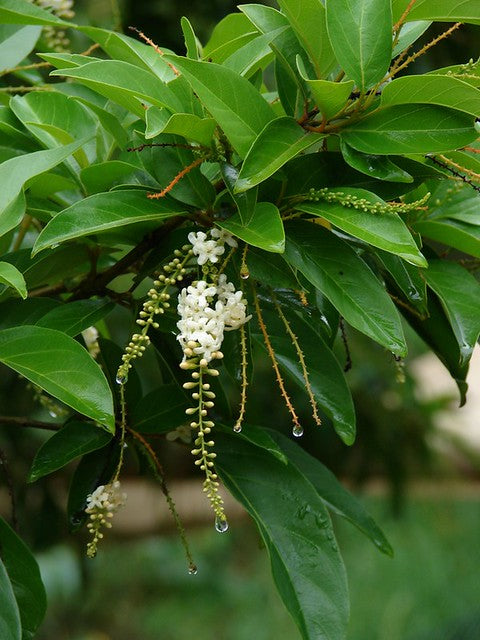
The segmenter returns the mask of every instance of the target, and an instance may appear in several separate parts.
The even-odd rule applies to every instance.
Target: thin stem
[[[44,68],[52,66],[50,62],[41,62],[39,63],[34,63],[26,65],[20,65],[12,68],[6,69],[0,72],[0,77],[21,71],[33,69]]]
[[[141,434],[129,428],[128,432],[138,441],[145,452],[151,464],[155,476],[160,484],[161,490],[166,499],[169,510],[174,520],[176,528],[179,534],[182,545],[184,549],[189,566],[189,570],[192,574],[196,572],[196,566],[192,556],[186,535],[185,529],[179,515],[174,501],[166,483],[164,470],[154,450],[148,441],[143,438]]]
[[[163,51],[148,37],[140,30],[133,26],[129,26],[129,29],[137,33],[139,37],[152,47],[159,55],[163,57],[165,55]],[[168,66],[169,66],[176,76],[180,76],[180,73],[172,63],[165,61]]]
[[[22,220],[19,231],[17,236],[13,247],[13,251],[19,250],[32,221],[32,216],[29,214],[25,214]]]
[[[397,42],[398,40],[398,34],[412,8],[416,1],[417,0],[410,0],[410,1],[405,10],[399,19],[393,26],[393,32],[397,34]]]
[[[245,325],[241,325],[240,328],[241,361],[241,395],[239,416],[233,428],[235,432],[241,432],[246,410],[247,394],[248,381],[247,376],[247,369],[248,365],[247,354],[247,346]]]
[[[7,416],[0,416],[0,424],[11,425],[27,428],[34,428],[44,430],[53,431],[57,431],[62,428],[63,425],[55,424],[31,419],[27,417]]]
[[[163,197],[169,192],[173,189],[173,188],[181,179],[195,168],[204,162],[205,158],[203,157],[198,157],[190,164],[179,172],[167,186],[161,192],[153,194],[149,194],[146,196],[150,199],[158,199]]]
[[[112,483],[117,482],[123,465],[124,459],[125,439],[127,427],[126,405],[125,394],[125,385],[120,383],[120,390],[119,388],[120,396],[120,409],[121,413],[120,428],[120,440],[119,444],[120,448],[119,460],[117,466],[114,477],[113,478]]]
[[[276,359],[274,350],[271,343],[264,321],[255,287],[252,285],[253,296],[255,308],[260,329],[262,333],[266,348],[272,364],[280,390],[281,394],[285,401],[288,410],[292,418],[294,429],[301,431],[301,426],[299,420],[289,396],[286,390],[283,379],[280,373]]]
[[[475,191],[480,192],[480,186],[474,184],[471,179],[468,178],[464,175],[460,173],[455,169],[444,163],[440,161],[434,156],[427,156],[433,163],[450,172],[454,176],[462,180],[466,184],[472,187]]]

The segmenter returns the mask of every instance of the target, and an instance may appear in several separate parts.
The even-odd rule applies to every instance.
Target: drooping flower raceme
[[[106,485],[99,485],[87,498],[87,504],[85,511],[89,516],[90,521],[87,525],[88,530],[93,537],[87,546],[87,555],[92,558],[96,555],[98,543],[103,538],[102,527],[108,528],[112,527],[111,520],[115,512],[125,504],[126,498],[126,494],[120,491],[120,482],[116,480]]]

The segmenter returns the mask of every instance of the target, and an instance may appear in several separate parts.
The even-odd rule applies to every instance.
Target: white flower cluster
[[[241,291],[235,291],[234,285],[227,281],[225,274],[221,274],[216,284],[201,280],[180,291],[177,310],[180,316],[177,326],[180,332],[177,337],[184,351],[184,362],[187,357],[198,356],[207,363],[213,359],[223,357],[220,350],[225,331],[236,329],[249,320],[251,316],[246,316],[246,305]],[[204,232],[190,233],[188,238],[191,243],[199,265],[209,262],[216,263],[225,250],[225,243],[236,247],[236,240],[227,232],[214,229],[210,232],[211,240]]]
[[[237,242],[229,232],[215,228],[210,231],[210,240],[205,232],[192,232],[188,234],[188,240],[192,245],[194,254],[197,256],[197,261],[199,265],[203,265],[209,262],[216,263],[221,255],[225,253],[225,243],[232,247],[237,247]]]
[[[37,0],[37,2],[42,8],[51,9],[57,16],[62,18],[69,19],[74,17],[73,4],[74,4],[73,0]]]
[[[98,543],[103,539],[104,535],[101,531],[103,527],[108,528],[112,527],[111,519],[116,511],[120,508],[124,506],[126,499],[126,494],[120,491],[120,482],[117,480],[106,485],[99,485],[87,498],[87,506],[85,511],[89,516],[89,521],[87,528],[92,536],[92,540],[87,544],[87,555],[92,558],[96,555]]]

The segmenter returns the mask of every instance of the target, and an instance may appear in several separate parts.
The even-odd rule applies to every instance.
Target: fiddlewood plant
[[[345,572],[327,510],[332,510],[356,524],[383,553],[392,551],[378,526],[320,462],[269,424],[259,425],[248,411],[252,363],[264,348],[291,418],[294,437],[309,429],[333,429],[348,446],[355,441],[355,411],[345,375],[332,347],[349,324],[401,360],[408,353],[402,325],[407,322],[444,363],[458,385],[462,405],[466,400],[468,363],[479,334],[480,172],[477,117],[480,112],[480,67],[470,60],[423,75],[402,75],[419,56],[467,22],[480,25],[480,6],[473,0],[458,6],[444,0],[279,0],[277,9],[257,4],[242,5],[218,24],[206,46],[201,46],[187,18],[182,21],[187,55],[174,55],[135,30],[129,35],[72,23],[71,5],[60,17],[54,3],[0,0],[0,115],[0,193],[0,361],[43,390],[52,415],[59,400],[63,411],[47,423],[17,416],[3,417],[2,422],[57,431],[36,454],[28,479],[35,481],[83,455],[73,476],[67,516],[74,530],[86,523],[92,536],[87,551],[92,557],[124,498],[121,488],[123,461],[133,449],[146,457],[166,496],[186,550],[191,574],[196,570],[156,452],[162,441],[151,436],[180,435],[194,454],[219,532],[228,528],[220,484],[242,503],[257,524],[268,551],[278,590],[305,640],[345,638],[348,610]],[[1,520],[0,620],[12,638],[32,637],[46,610],[44,593],[34,559],[11,528]],[[148,348],[155,351],[160,363],[153,393],[144,395],[134,365]],[[110,314],[122,307],[135,327],[126,343],[111,341]],[[433,21],[456,23],[421,49],[414,44]],[[305,390],[313,414],[306,425],[295,408],[295,387]],[[66,51],[68,28],[90,41],[81,53]],[[239,379],[238,398],[225,392],[230,371]]]

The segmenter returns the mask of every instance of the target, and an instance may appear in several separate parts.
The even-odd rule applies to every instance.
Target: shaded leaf
[[[413,177],[407,172],[403,170],[392,162],[388,157],[379,155],[364,154],[356,150],[352,147],[342,140],[341,145],[342,154],[345,160],[350,166],[364,174],[380,180],[409,183],[413,182]]]
[[[85,349],[80,346],[75,340],[58,331],[41,327],[25,325],[0,331],[0,361],[75,410],[99,422],[112,432],[115,428],[112,397],[106,380],[101,370]]]
[[[399,316],[387,293],[369,267],[359,258],[348,244],[336,236],[317,225],[305,222],[296,222],[289,225],[285,253],[285,257],[289,263],[303,273],[306,278],[330,300],[347,322],[396,354],[402,357],[406,354],[407,349]]]
[[[58,306],[45,314],[35,323],[36,325],[60,331],[72,337],[76,336],[86,329],[94,325],[109,314],[116,305],[107,299],[88,299],[86,300],[78,300]]]
[[[0,0],[0,22],[8,24],[50,25],[56,26],[60,26],[64,28],[72,24],[59,18],[49,11],[42,9],[26,0]]]
[[[134,430],[144,433],[152,433],[156,434],[165,433],[173,430],[182,425],[187,423],[189,417],[185,415],[185,410],[190,405],[187,396],[178,384],[167,384],[159,387],[141,399],[131,411],[130,419]]]
[[[460,220],[444,219],[435,219],[430,219],[418,222],[413,225],[414,230],[426,237],[462,251],[475,257],[480,258],[480,226],[469,224]]]
[[[46,441],[37,452],[31,467],[28,478],[28,482],[35,482],[40,478],[53,472],[63,467],[76,458],[106,446],[111,439],[111,435],[91,423],[70,421]]]
[[[0,71],[15,68],[33,49],[41,31],[41,26],[24,26],[20,27],[15,24],[0,24]],[[2,8],[0,7],[0,13]]]
[[[13,588],[4,564],[0,558],[0,637],[4,640],[22,640],[22,630],[19,609],[14,595]],[[2,14],[0,11],[0,18]]]
[[[7,262],[0,262],[0,282],[5,284],[10,287],[14,288],[24,300],[27,296],[27,290],[25,280],[21,272],[14,266]]]

